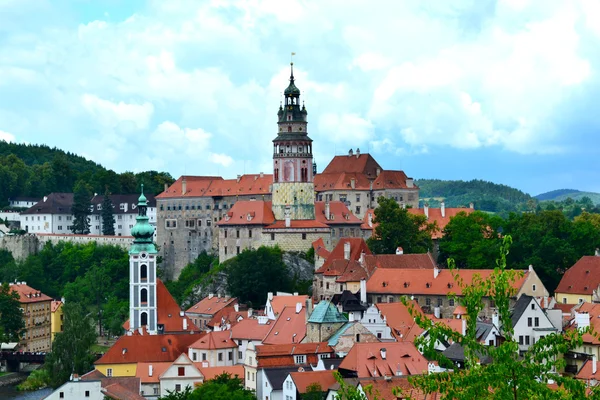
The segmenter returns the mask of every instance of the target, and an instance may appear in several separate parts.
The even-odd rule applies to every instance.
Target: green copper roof
[[[138,199],[138,205],[141,205],[142,202],[145,205],[147,205],[147,199],[144,194],[143,191],[143,184],[141,184],[141,194],[139,198]]]
[[[309,323],[329,323],[348,322],[348,319],[342,314],[339,311],[330,301],[320,301],[314,309],[310,316],[308,320]]]
[[[293,95],[300,95],[300,91],[296,86],[294,82],[293,69],[293,63],[290,63],[291,67],[291,71],[290,82],[289,86],[285,89],[284,93],[286,96]]]
[[[143,184],[142,186],[142,192],[138,200],[138,215],[136,218],[136,225],[131,229],[131,234],[134,238],[134,242],[129,252],[130,254],[144,252],[153,253],[157,253],[156,247],[153,242],[154,228],[149,222],[149,219],[147,215],[147,200],[143,193]]]
[[[357,322],[348,322],[339,329],[329,338],[328,343],[329,346],[336,346],[338,343],[339,339],[346,331],[347,330]]]

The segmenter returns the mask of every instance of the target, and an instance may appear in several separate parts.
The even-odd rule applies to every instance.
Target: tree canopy
[[[92,193],[90,187],[83,181],[78,181],[75,185],[73,192],[74,192],[73,203],[71,211],[73,216],[71,231],[75,234],[89,234],[90,230],[90,220],[89,216],[91,213],[91,201]]]
[[[21,333],[25,330],[25,325],[19,299],[19,294],[11,289],[8,283],[5,282],[4,284],[0,285],[0,343],[19,342],[21,338]]]
[[[187,386],[185,390],[178,392],[169,392],[168,395],[160,397],[160,400],[249,400],[257,400],[254,392],[244,388],[243,380],[237,376],[233,377],[230,374],[224,373],[216,377],[203,383],[193,391]]]
[[[115,235],[115,231],[114,227],[115,221],[114,215],[113,204],[109,196],[108,189],[104,195],[102,205],[101,215],[102,219],[102,235]]]
[[[414,215],[409,213],[406,208],[401,208],[395,200],[381,197],[378,200],[379,206],[374,210],[375,216],[373,223],[377,224],[374,233],[372,237],[368,239],[367,243],[372,252],[379,254],[392,254],[396,252],[397,247],[402,247],[405,253],[426,253],[433,248],[431,234],[437,229],[436,225],[432,223],[428,223],[426,217],[422,215]]]

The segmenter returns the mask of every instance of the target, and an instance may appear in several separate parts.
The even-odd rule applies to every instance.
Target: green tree
[[[19,297],[18,293],[14,291],[10,288],[9,284],[6,282],[0,286],[0,343],[15,342],[19,342],[22,334],[25,328],[25,324],[20,306]]]
[[[72,222],[71,231],[75,234],[89,234],[90,230],[90,221],[89,216],[91,212],[91,199],[92,191],[86,183],[82,181],[78,181],[74,188],[74,197],[72,209],[73,220]]]
[[[255,250],[245,250],[236,257],[228,261],[226,267],[227,281],[230,295],[237,297],[242,302],[248,302],[254,305],[263,304],[269,291],[290,291],[291,285],[288,270],[282,258],[282,251],[277,247],[268,247],[262,246]]]
[[[45,368],[48,369],[50,377],[50,385],[55,388],[67,381],[71,373],[83,374],[89,372],[93,367],[94,355],[92,351],[92,346],[96,341],[96,334],[91,317],[92,313],[88,313],[80,304],[68,302],[63,305],[64,319],[63,332],[57,333],[54,341],[52,345],[52,351],[46,359]]]
[[[300,396],[301,400],[323,400],[325,397],[324,392],[320,384],[318,383],[311,383],[307,388],[305,393]]]
[[[428,223],[425,216],[410,214],[407,209],[401,208],[395,200],[381,197],[377,200],[379,205],[375,210],[375,218],[373,222],[377,224],[373,236],[368,239],[367,243],[372,252],[379,254],[392,254],[396,252],[397,247],[402,247],[405,253],[425,253],[432,249],[432,242],[431,235],[438,229],[435,223]]]
[[[365,395],[368,394],[372,397],[372,400],[382,400],[378,392],[374,392],[371,385],[366,385],[363,391],[359,390],[357,386],[350,383],[347,383],[339,372],[335,371],[334,374],[335,378],[339,385],[339,389],[337,390],[337,394],[335,395],[334,400],[368,400],[370,399]]]
[[[108,332],[111,336],[120,336],[123,332],[123,323],[129,318],[129,302],[126,300],[121,300],[112,295],[103,306],[102,310],[103,314],[103,319]]]
[[[115,221],[113,208],[113,204],[109,196],[108,190],[106,190],[103,200],[102,205],[101,215],[102,219],[102,235],[108,235],[113,236],[115,235],[115,231],[114,227]]]
[[[440,239],[439,246],[439,260],[441,264],[446,264],[446,259],[451,258],[454,260],[457,267],[462,268],[485,269],[493,266],[499,250],[501,242],[498,231],[504,221],[499,217],[480,211],[475,211],[469,214],[462,212],[453,217],[444,229],[444,236]]]
[[[211,380],[205,382],[191,393],[188,399],[191,400],[203,400],[207,399],[216,400],[257,400],[254,392],[244,388],[243,380],[237,376],[233,377],[230,374],[224,373]]]
[[[552,334],[541,339],[529,348],[525,354],[519,355],[519,344],[514,340],[510,306],[510,300],[516,293],[513,283],[523,274],[519,271],[506,269],[506,257],[512,240],[511,236],[506,236],[501,247],[500,258],[491,276],[484,280],[476,275],[470,284],[465,284],[458,279],[458,274],[454,275],[463,297],[453,297],[467,309],[466,319],[467,329],[464,336],[439,323],[434,323],[426,316],[412,308],[407,299],[402,300],[409,308],[418,325],[428,330],[428,338],[421,337],[416,344],[423,350],[424,355],[444,363],[451,362],[440,353],[435,351],[435,342],[443,340],[459,343],[465,350],[465,368],[449,372],[438,373],[411,377],[410,381],[416,388],[425,393],[440,393],[443,399],[459,400],[464,399],[586,399],[586,382],[555,374],[564,367],[565,362],[561,355],[583,343],[582,334],[590,330],[569,330],[564,335]],[[503,335],[506,340],[496,347],[483,344],[477,340],[476,327],[478,317],[484,306],[483,297],[489,297],[495,302]],[[483,356],[488,356],[495,361],[488,365],[479,365],[478,359]],[[555,381],[563,390],[553,390],[547,386],[549,381]],[[449,266],[452,272],[456,272],[454,264],[451,260]],[[600,393],[598,387],[593,389],[596,396]]]
[[[191,299],[188,297],[193,296],[193,289],[199,284],[206,273],[210,270],[212,266],[218,262],[218,258],[203,251],[193,262],[184,267],[177,280],[165,282],[172,296],[177,300],[180,305],[184,303],[184,301],[195,303],[200,300],[195,298]]]

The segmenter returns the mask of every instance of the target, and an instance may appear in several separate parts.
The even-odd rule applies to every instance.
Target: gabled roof
[[[395,393],[396,388],[401,388],[403,398],[414,400],[438,400],[443,397],[438,393],[434,393],[426,394],[414,387],[406,376],[391,376],[393,377],[382,378],[364,378],[359,380],[359,383],[363,389],[367,386],[371,386],[372,390],[366,394],[367,400],[382,399],[386,399],[394,400],[398,399]]]
[[[443,351],[443,355],[452,361],[459,362],[464,362],[465,360],[464,348],[461,344],[457,343],[452,343],[447,349]],[[483,365],[490,364],[494,361],[488,355],[479,354],[480,362]]]
[[[345,316],[340,313],[336,306],[327,300],[321,300],[315,307],[309,317],[308,322],[311,323],[317,323],[321,324],[326,323],[345,323],[349,321]]]
[[[256,354],[258,358],[276,357],[285,356],[333,353],[334,351],[328,344],[327,342],[316,342],[312,343],[294,343],[271,345],[266,344],[260,346],[256,346]]]
[[[102,391],[105,396],[111,399],[120,400],[144,400],[145,398],[139,394],[140,392],[140,379],[136,377],[112,377],[110,378],[105,378],[101,380]]]
[[[407,182],[408,177],[406,175],[403,171],[393,170],[383,170],[377,177],[373,183],[373,190],[388,189],[412,189],[417,191],[418,187],[414,185],[410,188],[408,187]]]
[[[315,219],[319,222],[328,225],[357,225],[357,227],[361,224],[361,220],[354,215],[342,201],[329,201],[329,219],[326,218],[326,202],[322,201],[315,201]]]
[[[585,313],[589,314],[590,327],[592,328],[594,332],[598,332],[600,329],[600,304],[596,303],[591,303],[583,302],[576,311],[578,313],[585,314]],[[582,337],[584,343],[589,344],[600,345],[600,339],[597,335],[589,333],[585,333]],[[569,322],[569,329],[574,329],[578,328],[575,318]]]
[[[264,344],[285,344],[298,343],[302,341],[306,335],[306,309],[303,305],[299,313],[296,313],[296,306],[285,307],[284,308],[266,336],[263,341]]]
[[[385,317],[387,326],[391,328],[392,333],[397,340],[402,341],[408,340],[408,333],[412,330],[410,329],[418,328],[419,334],[424,331],[422,328],[418,327],[414,319],[411,315],[407,306],[400,302],[395,302],[393,303],[377,303],[375,305],[383,317]],[[410,299],[409,303],[411,307],[413,307],[414,311],[420,314],[423,314],[422,309],[416,301]]]
[[[165,191],[156,197],[159,199],[178,198],[186,198],[216,196],[266,195],[271,194],[270,189],[273,179],[272,175],[268,174],[245,174],[236,179],[230,179],[226,180],[221,177],[213,176],[182,176],[176,181]],[[186,182],[186,190],[184,194],[183,189],[183,183],[184,178]]]
[[[96,365],[109,364],[126,364],[144,362],[172,362],[182,353],[186,352],[190,345],[205,335],[205,333],[191,334],[140,335],[137,331],[130,335],[121,336],[116,342],[100,359],[95,362]]]
[[[198,331],[199,329],[194,324],[192,320],[184,314],[164,284],[160,279],[157,279],[156,290],[157,300],[157,325],[164,325],[164,333],[187,332]],[[129,320],[127,320],[123,326],[125,330],[129,330]],[[186,319],[186,329],[183,329],[183,321]]]
[[[228,324],[232,327],[238,323],[238,320],[243,319],[244,315],[247,315],[247,311],[246,313],[241,312],[238,307],[238,311],[235,310],[235,306],[228,306],[218,311],[207,324],[208,327],[213,328],[216,326],[220,326]]]
[[[113,214],[138,214],[137,206],[139,197],[139,194],[115,194],[111,195],[108,195],[113,205]],[[91,201],[92,209],[92,214],[102,214],[102,205],[105,196],[101,194],[97,194],[92,197]],[[156,207],[156,201],[154,196],[148,193],[144,195],[147,199],[147,203],[148,207]],[[121,209],[121,204],[125,204],[127,205]],[[100,209],[97,208],[100,204]]]
[[[377,169],[382,170],[381,166],[377,162],[369,153],[362,153],[364,154],[341,155],[335,156],[326,167],[323,171],[323,174],[334,173],[356,173],[363,174],[372,179],[377,178]]]
[[[363,252],[367,255],[371,255],[371,252],[363,238],[341,238],[330,254],[326,259],[322,267],[323,268],[327,268],[332,264],[334,260],[345,260],[345,248],[348,243],[350,245],[350,249],[349,260],[358,261],[360,258]]]
[[[315,254],[322,258],[327,258],[330,254],[331,253],[327,250],[323,240],[324,239],[320,237],[319,239],[315,240],[312,244]]]
[[[336,305],[342,305],[342,312],[361,311],[365,311],[367,307],[360,303],[360,291],[355,294],[348,290],[344,290],[341,294],[336,294],[332,297],[331,302]]]
[[[272,210],[272,201],[245,201],[241,200],[236,202],[233,206],[218,223],[219,226],[246,225],[269,225],[275,223],[275,217]]]
[[[282,390],[284,382],[288,375],[292,372],[298,371],[298,367],[293,367],[285,366],[287,367],[271,368],[264,368],[263,371],[265,374],[274,391]]]
[[[289,373],[295,385],[298,392],[302,394],[306,393],[308,388],[313,384],[318,384],[323,392],[326,392],[328,388],[335,384],[336,380],[332,370],[327,370],[323,371],[315,371],[293,372]]]
[[[474,209],[465,207],[463,208],[451,208],[445,207],[444,217],[442,215],[441,208],[428,208],[427,217],[427,222],[435,222],[439,230],[432,233],[432,239],[440,239],[443,235],[443,231],[446,226],[452,218],[460,213],[464,213],[468,215],[474,211]],[[409,208],[408,211],[410,214],[417,215],[426,215],[424,208]]]
[[[243,320],[236,324],[231,328],[232,335],[232,339],[256,340],[261,341],[266,337],[275,321],[269,320],[264,324],[259,324],[258,320],[253,318],[243,319]]]
[[[392,254],[366,255],[364,258],[364,264],[370,276],[377,268],[396,269],[434,269],[437,265],[429,252],[425,254]]]
[[[237,348],[238,346],[236,342],[231,339],[231,331],[226,330],[224,331],[212,331],[208,333],[189,346],[189,347],[193,349],[214,350],[232,348]]]
[[[446,295],[449,293],[453,293],[457,295],[462,295],[461,287],[455,282],[452,271],[445,269],[441,269],[436,277],[434,277],[434,270],[428,269],[400,269],[378,268],[373,274],[367,282],[367,289],[368,293],[379,294],[417,294]],[[494,270],[474,270],[460,269],[455,271],[466,285],[471,283],[475,275],[479,275],[483,280],[488,279]],[[513,287],[518,290],[521,288],[528,276],[529,270],[524,270],[524,275],[513,283]]]
[[[63,305],[62,301],[53,300],[51,303],[51,312],[54,313]]]
[[[71,210],[73,203],[73,193],[51,193],[33,206],[21,213],[21,215],[40,214],[71,214]]]
[[[514,328],[522,316],[524,312],[528,309],[529,305],[534,298],[531,296],[524,294],[519,297],[519,298],[515,304],[511,314],[512,325]],[[536,303],[537,305],[537,300]]]
[[[341,370],[353,371],[359,378],[367,377],[395,376],[399,370],[402,375],[416,375],[428,372],[428,362],[423,355],[420,354],[412,342],[387,342],[385,343],[356,343],[344,359],[338,368]],[[382,355],[382,351],[385,351],[385,360]]]
[[[237,299],[235,298],[209,295],[185,311],[188,313],[214,315],[226,306],[233,305],[237,303]]]
[[[51,301],[53,299],[39,291],[29,286],[24,282],[20,282],[16,283],[11,283],[9,284],[11,291],[16,292],[19,296],[19,303],[31,303]]]
[[[169,361],[167,362],[141,362],[137,363],[136,373],[136,377],[140,378],[142,384],[159,383],[159,379],[162,374],[173,364]],[[150,370],[152,367],[152,375],[150,375]]]
[[[600,361],[595,360],[596,366],[596,371],[597,372],[593,373],[593,360],[586,360],[581,368],[575,377],[576,379],[585,380],[589,381],[593,379],[600,382]]]
[[[600,256],[583,256],[571,267],[565,272],[558,286],[555,291],[555,293],[590,295],[600,286]]]
[[[282,312],[285,307],[295,307],[297,303],[302,303],[303,307],[309,297],[306,295],[289,296],[283,295],[275,295],[270,302],[271,308],[273,309],[273,313],[276,315]]]
[[[244,382],[245,377],[244,370],[244,365],[226,366],[206,367],[202,367],[202,362],[194,363],[200,372],[204,377],[204,381],[211,380],[224,373],[230,374],[233,378],[236,376]]]

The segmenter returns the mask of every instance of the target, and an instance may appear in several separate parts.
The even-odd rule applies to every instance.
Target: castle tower
[[[278,113],[278,135],[273,141],[273,170],[272,207],[276,220],[283,220],[287,218],[294,220],[309,220],[315,218],[314,203],[314,187],[313,180],[314,174],[312,148],[312,141],[307,134],[307,112],[303,103],[300,107],[300,91],[295,85],[293,73],[293,63],[291,63],[291,73],[289,86],[284,90],[284,98],[285,104],[281,104]]]
[[[157,285],[156,270],[157,249],[153,242],[154,227],[150,225],[147,213],[147,200],[143,193],[143,184],[142,193],[138,200],[138,215],[136,219],[136,225],[132,228],[131,233],[134,238],[133,244],[129,252],[130,266],[130,311],[129,316],[130,332],[144,326],[150,334],[157,334],[156,286]]]

